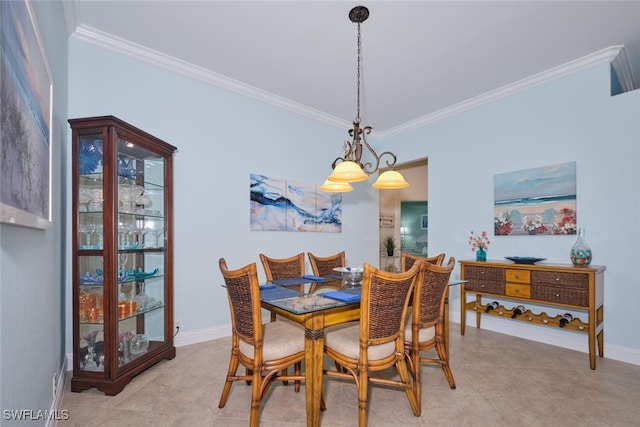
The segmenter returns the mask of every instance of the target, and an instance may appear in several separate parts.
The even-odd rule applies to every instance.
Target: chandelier
[[[361,24],[369,17],[369,10],[363,6],[357,6],[350,11],[349,18],[353,23],[357,23],[357,111],[352,128],[348,132],[352,140],[344,142],[344,155],[335,159],[332,164],[333,172],[319,189],[326,192],[346,192],[354,190],[349,183],[366,181],[370,175],[379,170],[382,157],[386,156],[390,158],[385,161],[386,167],[391,168],[396,164],[396,155],[391,152],[386,151],[378,155],[368,143],[365,137],[373,131],[371,126],[361,127],[360,106],[360,75],[361,53]],[[381,174],[372,186],[379,189],[396,189],[405,188],[410,186],[399,172],[392,170],[387,170]],[[363,162],[362,158],[364,146],[373,157],[372,161]]]

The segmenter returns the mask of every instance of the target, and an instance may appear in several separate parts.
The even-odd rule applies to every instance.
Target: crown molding
[[[173,72],[240,94],[329,125],[342,128],[349,128],[352,123],[280,96],[217,73],[165,54],[85,25],[81,25],[76,28],[71,37],[120,53]]]
[[[590,68],[596,65],[611,63],[623,49],[623,45],[615,45],[545,71],[475,97],[395,127],[378,133],[379,138],[383,139],[391,137],[458,114],[518,93],[576,73]]]
[[[71,37],[120,53],[168,70],[266,103],[326,124],[341,128],[350,128],[352,123],[272,93],[263,90],[176,58],[85,25],[79,25],[71,35]],[[622,44],[606,48],[588,55],[467,100],[384,131],[372,131],[371,138],[377,140],[383,140],[478,107],[529,89],[587,69],[605,63],[613,64],[622,84],[632,84],[629,65],[625,54],[619,55],[623,48]]]
[[[619,81],[623,92],[627,92],[636,89],[634,83],[633,72],[625,49],[623,48],[617,56],[612,60],[611,65],[614,70]]]

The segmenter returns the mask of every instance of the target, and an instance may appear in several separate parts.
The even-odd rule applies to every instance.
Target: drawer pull
[[[559,298],[560,296],[561,295],[557,293],[555,294],[556,298]]]
[[[521,277],[519,275],[515,275],[515,278],[518,279]]]
[[[479,307],[475,306],[472,308],[476,311],[479,309],[477,308]]]
[[[579,330],[584,330],[584,326],[580,325],[578,327]]]
[[[543,319],[543,323],[548,324],[549,321],[547,319]]]
[[[480,272],[481,275],[485,275],[485,272],[483,271]]]
[[[482,283],[481,288],[485,288],[485,285],[483,284]]]
[[[560,281],[560,278],[558,277],[556,277],[555,281],[558,282]]]
[[[528,316],[528,320],[531,321],[534,319],[530,316]]]
[[[520,291],[519,287],[518,289],[517,287],[515,290],[516,293],[519,293]]]
[[[502,313],[504,312],[500,311],[497,313],[501,316],[504,314]]]

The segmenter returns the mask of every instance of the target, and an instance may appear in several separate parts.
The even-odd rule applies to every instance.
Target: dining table
[[[320,425],[320,418],[322,394],[325,328],[352,321],[358,321],[360,317],[360,309],[361,283],[346,283],[339,273],[320,277],[311,275],[275,280],[260,286],[261,307],[271,312],[304,326],[305,346],[305,384],[307,427],[316,427]],[[448,319],[445,319],[445,331],[448,336]],[[457,285],[460,281],[452,281],[450,285]]]

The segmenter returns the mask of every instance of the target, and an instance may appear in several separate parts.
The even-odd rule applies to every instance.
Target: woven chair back
[[[332,270],[337,267],[345,267],[346,262],[346,258],[345,251],[336,254],[328,257],[320,257],[316,256],[309,252],[308,255],[309,261],[312,268],[313,274],[317,276],[325,276],[336,273]]]
[[[420,260],[424,262],[430,263],[436,265],[440,265],[444,262],[445,254],[443,253],[437,255],[432,257],[420,257],[409,254],[405,252],[401,252],[401,271],[407,271],[413,266],[415,262]]]
[[[419,278],[414,295],[414,309],[413,316],[416,316],[416,310],[419,321],[420,328],[425,328],[435,325],[443,314],[442,311],[444,306],[443,301],[449,281],[451,273],[455,265],[455,257],[450,257],[446,266],[440,266],[425,262],[422,263],[420,271]],[[420,304],[415,304],[417,299]]]
[[[260,253],[259,256],[264,269],[267,282],[276,279],[281,279],[304,276],[305,272],[304,254],[303,252],[288,258],[272,258]]]
[[[257,271],[256,262],[236,270],[229,270],[226,263],[225,258],[219,259],[219,265],[226,287],[230,308],[233,331],[239,335],[244,341],[254,344],[257,340],[261,339],[261,321],[255,322],[256,312],[260,311],[259,300],[259,283],[257,277]]]
[[[365,337],[370,344],[375,344],[390,341],[398,337],[401,331],[403,331],[406,314],[406,310],[410,295],[418,275],[419,263],[413,266],[409,271],[400,273],[390,273],[376,268],[368,264],[364,265],[362,298],[361,303],[361,337]]]

